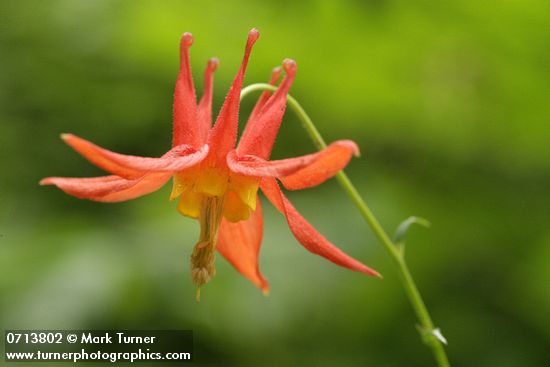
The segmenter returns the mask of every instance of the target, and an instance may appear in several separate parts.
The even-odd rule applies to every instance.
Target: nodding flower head
[[[209,282],[215,276],[215,250],[219,252],[243,275],[264,291],[268,292],[268,283],[259,270],[258,258],[263,232],[262,207],[257,195],[260,189],[269,201],[284,215],[294,236],[307,250],[343,267],[377,277],[377,272],[349,256],[330,242],[302,217],[282,192],[279,182],[288,190],[298,190],[317,186],[333,176],[347,165],[353,155],[360,154],[357,145],[348,139],[334,142],[322,151],[298,157],[278,160],[269,160],[274,143],[284,115],[287,95],[296,75],[297,67],[295,60],[285,59],[280,67],[273,69],[269,84],[276,85],[284,71],[284,76],[275,92],[263,92],[250,115],[242,135],[237,145],[238,117],[241,91],[244,77],[253,46],[259,37],[259,30],[253,29],[249,32],[242,62],[216,119],[212,122],[213,75],[219,64],[218,59],[212,58],[206,63],[202,97],[197,101],[190,65],[190,49],[195,41],[191,33],[184,33],[180,42],[180,66],[175,88],[173,106],[173,127],[172,148],[161,157],[155,158],[119,154],[100,147],[88,141],[71,134],[62,134],[64,141],[93,164],[109,172],[108,176],[89,178],[48,177],[42,180],[41,185],[54,185],[74,197],[104,202],[117,202],[133,199],[157,190],[173,177],[173,185],[170,200],[178,200],[177,209],[182,215],[199,220],[201,228],[200,235],[191,256],[192,281],[199,287]]]

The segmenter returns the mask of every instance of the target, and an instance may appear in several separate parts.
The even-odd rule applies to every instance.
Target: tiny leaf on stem
[[[416,224],[421,225],[427,228],[431,227],[431,223],[427,220],[420,217],[412,216],[401,222],[396,231],[394,238],[394,243],[398,246],[402,247],[405,243],[406,236],[411,225]]]
[[[418,329],[425,343],[430,343],[434,338],[441,343],[445,345],[449,344],[448,343],[447,340],[443,335],[440,329],[439,328],[427,329],[421,326],[417,325],[417,329]]]

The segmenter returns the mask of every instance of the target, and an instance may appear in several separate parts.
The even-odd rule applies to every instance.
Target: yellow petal
[[[182,193],[180,200],[178,204],[177,209],[182,215],[187,216],[193,218],[198,218],[200,214],[202,198],[202,194],[194,192],[193,190],[187,190]]]
[[[243,220],[247,220],[250,216],[250,207],[246,204],[240,199],[239,195],[232,191],[228,191],[226,195],[223,215],[228,221],[233,222],[237,222]]]
[[[223,196],[227,189],[228,181],[228,173],[227,173],[220,169],[211,167],[201,167],[200,174],[195,184],[195,191],[210,196],[215,196],[219,197]]]
[[[173,184],[172,191],[170,196],[170,200],[173,200],[180,196],[184,191],[189,191],[193,189],[199,173],[198,167],[194,167],[178,173],[173,176]]]
[[[172,201],[181,195],[185,188],[182,178],[180,178],[180,174],[177,174],[173,176],[173,183],[172,190],[170,196],[170,200]]]
[[[237,194],[243,203],[247,205],[251,209],[254,211],[256,208],[256,201],[259,184],[260,179],[255,177],[249,177],[235,174],[231,176],[229,189]]]

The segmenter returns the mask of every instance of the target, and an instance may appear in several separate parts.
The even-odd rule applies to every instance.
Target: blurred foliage
[[[448,353],[455,366],[550,366],[550,139],[548,119],[550,115],[550,9],[547,1],[400,1],[382,0],[302,1],[114,1],[1,1],[0,7],[0,154],[3,173],[0,177],[0,322],[1,328],[194,329],[197,365],[281,366],[332,365],[432,366],[431,356],[416,335],[415,320],[390,263],[343,193],[333,181],[311,191],[289,194],[302,212],[331,240],[384,274],[383,282],[350,273],[304,251],[291,236],[283,220],[268,204],[261,265],[273,288],[267,299],[220,258],[217,278],[203,290],[203,302],[196,304],[187,262],[198,233],[197,223],[179,216],[167,199],[169,188],[135,201],[110,205],[81,201],[36,184],[45,175],[88,176],[101,174],[57,139],[60,132],[72,132],[118,152],[148,156],[162,154],[170,144],[172,91],[178,64],[178,39],[183,31],[192,31],[197,39],[191,51],[197,86],[208,56],[222,59],[216,78],[215,105],[218,109],[241,59],[247,30],[254,26],[263,31],[250,62],[247,83],[266,81],[272,68],[287,56],[296,59],[300,69],[292,92],[308,111],[328,141],[348,136],[360,144],[363,154],[347,170],[390,233],[408,215],[419,215],[433,222],[429,230],[415,226],[409,233],[407,255],[430,310],[449,342]],[[275,157],[294,156],[314,149],[292,114],[287,115],[276,146]],[[253,102],[245,101],[242,114],[245,118]]]

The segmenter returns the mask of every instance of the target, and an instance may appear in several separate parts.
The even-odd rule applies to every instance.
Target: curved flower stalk
[[[405,255],[405,237],[410,226],[415,223],[426,227],[430,226],[429,222],[423,218],[409,217],[398,226],[393,242],[343,170],[335,174],[336,178],[348,196],[359,210],[362,216],[373,231],[379,241],[395,264],[407,296],[419,321],[418,329],[423,340],[431,349],[438,366],[443,367],[449,367],[450,363],[447,357],[443,344],[448,344],[446,339],[439,328],[435,327],[431,317],[406,262]],[[328,146],[311,119],[299,103],[291,96],[287,94],[287,103],[294,110],[313,143],[319,150],[323,150]],[[248,86],[241,91],[241,99],[254,91],[274,91],[274,86],[269,84],[257,83]]]
[[[263,230],[262,208],[257,195],[259,188],[271,203],[286,217],[290,230],[298,241],[309,251],[345,268],[373,276],[380,276],[377,272],[349,256],[326,239],[297,211],[281,190],[278,181],[287,189],[296,190],[314,187],[329,179],[346,166],[352,156],[360,154],[356,144],[348,140],[336,141],[319,152],[298,157],[279,160],[269,160],[271,153],[285,110],[287,96],[296,74],[297,64],[291,59],[283,60],[283,67],[274,69],[270,84],[275,86],[284,69],[285,76],[274,92],[266,91],[260,97],[249,118],[245,129],[237,145],[237,130],[241,88],[252,48],[260,33],[254,28],[249,32],[242,63],[216,120],[212,128],[212,102],[213,76],[219,61],[214,58],[208,61],[205,72],[203,96],[197,104],[188,53],[194,39],[190,33],[185,33],[180,40],[180,69],[174,92],[172,149],[159,158],[140,157],[115,153],[68,133],[61,136],[64,141],[93,164],[109,172],[109,176],[90,178],[49,177],[42,180],[41,185],[54,185],[74,197],[104,202],[115,202],[133,199],[158,190],[172,177],[174,182],[170,200],[179,199],[177,208],[181,214],[199,220],[201,229],[199,239],[191,255],[192,280],[197,286],[197,300],[200,296],[200,288],[215,276],[215,249],[219,252],[244,276],[265,292],[269,289],[268,282],[259,270],[258,260]]]

